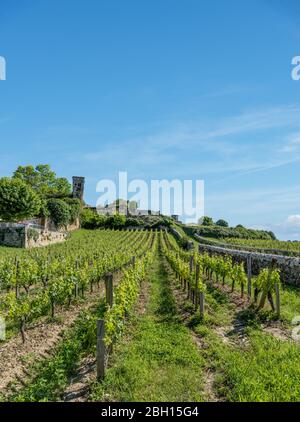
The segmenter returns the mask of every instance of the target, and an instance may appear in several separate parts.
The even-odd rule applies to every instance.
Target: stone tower
[[[73,176],[73,198],[77,198],[81,200],[81,201],[83,200],[84,192],[85,178],[83,177],[79,177]]]

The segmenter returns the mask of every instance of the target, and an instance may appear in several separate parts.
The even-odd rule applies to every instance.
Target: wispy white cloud
[[[289,153],[293,153],[296,151],[300,152],[300,132],[296,132],[298,133],[293,133],[287,136],[284,141],[284,144],[280,150],[280,152]]]
[[[237,116],[216,121],[193,121],[182,123],[178,123],[169,128],[156,133],[133,139],[120,141],[117,146],[110,144],[100,151],[95,151],[89,152],[84,155],[84,159],[88,161],[94,161],[103,157],[106,152],[124,156],[127,152],[130,154],[132,150],[141,151],[139,155],[139,160],[148,157],[143,153],[147,151],[158,158],[162,152],[169,151],[173,149],[180,150],[192,150],[197,154],[202,151],[214,152],[221,155],[226,154],[231,155],[244,149],[251,150],[253,146],[249,140],[246,142],[237,141],[233,136],[253,133],[257,133],[271,129],[300,127],[300,107],[292,106],[272,108],[267,110],[243,113]],[[278,165],[275,161],[272,165]],[[296,142],[294,139],[289,142]]]
[[[244,148],[250,148],[254,145],[248,137],[247,142],[242,142],[240,137],[237,141],[236,135],[241,135],[261,132],[270,129],[286,128],[295,126],[300,127],[299,117],[300,115],[300,106],[283,106],[266,110],[245,112],[236,116],[215,120],[205,120],[200,117],[198,120],[193,120],[179,123],[171,128],[141,139],[136,139],[137,142],[144,141],[147,145],[151,144],[156,147],[166,149],[171,147],[180,149],[203,148],[207,151],[219,152],[220,154],[237,152]]]
[[[295,145],[298,138],[280,141],[277,131],[294,131],[300,128],[300,107],[295,105],[278,107],[260,111],[251,111],[216,121],[210,121],[202,119],[178,123],[168,128],[152,134],[134,138],[102,147],[99,151],[90,151],[83,155],[83,159],[88,162],[96,162],[102,160],[116,164],[123,161],[130,165],[135,165],[137,169],[143,167],[145,172],[148,166],[159,166],[163,164],[173,164],[181,171],[190,172],[194,166],[199,173],[199,166],[201,162],[201,171],[206,173],[235,172],[239,174],[264,171],[291,163],[300,160],[300,155],[286,153],[282,155],[282,149],[290,145]],[[179,168],[178,163],[182,154],[190,154],[189,163]],[[261,142],[251,141],[251,137],[259,135],[265,140]],[[209,157],[202,158],[204,154],[209,154]]]
[[[266,230],[270,230],[276,233],[276,234],[279,239],[286,240],[299,240],[300,242],[300,215],[296,214],[298,215],[291,215],[289,216],[284,220],[276,224],[268,224],[261,226],[261,229]]]
[[[273,129],[281,127],[297,126],[300,127],[300,123],[299,119],[300,113],[300,106],[291,105],[289,106],[284,106],[272,108],[264,110],[254,111],[249,111],[233,117],[224,119],[217,124],[217,128],[211,131],[207,135],[208,138],[213,138],[225,136],[269,129]]]
[[[292,186],[267,188],[240,189],[219,193],[207,194],[205,200],[212,206],[220,204],[227,208],[231,203],[232,213],[234,214],[249,213],[265,213],[272,212],[275,208],[279,211],[284,211],[287,206],[291,208],[297,208],[299,205],[300,189],[300,185],[296,185]],[[255,209],[250,208],[250,204],[255,204]]]
[[[292,215],[287,218],[284,224],[288,227],[295,228],[299,228],[300,230],[300,214],[296,214],[298,215]]]
[[[295,213],[285,218],[281,218],[286,214],[288,210],[299,210],[300,185],[295,185],[277,188],[238,189],[220,193],[207,193],[205,197],[205,206],[207,209],[207,213],[213,215],[215,218],[226,217],[232,225],[240,223],[251,226],[253,228],[273,231],[281,239],[300,239],[300,215]]]
[[[283,238],[295,238],[300,229],[291,228],[281,222],[277,224],[268,224],[269,219],[274,221],[283,215],[297,215],[299,207],[300,186],[291,186],[269,189],[258,188],[255,184],[252,189],[238,188],[235,192],[233,183],[228,184],[234,190],[226,192],[223,185],[221,194],[217,194],[218,190],[216,186],[212,187],[212,182],[219,176],[221,181],[233,178],[239,179],[241,175],[266,171],[300,161],[300,151],[286,148],[297,146],[300,132],[300,106],[283,106],[264,110],[249,111],[238,115],[218,120],[206,119],[192,120],[169,125],[162,129],[150,131],[147,135],[128,136],[123,140],[116,139],[111,143],[109,138],[103,143],[101,136],[81,129],[78,141],[84,136],[85,142],[80,144],[80,149],[71,147],[64,154],[68,161],[84,170],[86,175],[102,177],[114,177],[119,170],[127,170],[130,178],[140,177],[145,178],[153,177],[162,178],[181,178],[194,177],[209,180],[214,194],[207,193],[205,200],[209,212],[217,217],[224,217],[237,223],[249,224],[265,222],[265,226],[279,234]],[[73,139],[76,128],[63,128],[63,134],[70,133],[69,138]],[[99,148],[92,150],[88,146],[94,144],[99,136]],[[49,135],[58,137],[60,130],[53,130]],[[92,136],[93,142],[89,141]],[[92,184],[96,181],[91,179]]]

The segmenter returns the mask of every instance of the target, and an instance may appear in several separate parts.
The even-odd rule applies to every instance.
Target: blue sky
[[[249,1],[147,0],[62,0],[0,0],[0,53],[7,61],[7,81],[0,81],[0,175],[10,175],[19,164],[50,163],[60,176],[82,175],[87,177],[86,199],[91,205],[97,201],[96,182],[104,178],[116,178],[118,171],[127,170],[129,178],[156,179],[205,179],[205,212],[216,219],[223,217],[231,223],[273,229],[280,238],[300,239],[300,83],[291,79],[292,58],[300,54],[300,6],[298,1],[254,0]]]

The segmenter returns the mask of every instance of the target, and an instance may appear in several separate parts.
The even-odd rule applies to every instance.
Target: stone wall
[[[172,226],[170,226],[169,230],[175,237],[179,241],[183,239],[183,237],[179,231],[177,230]],[[186,247],[187,250],[192,250],[194,248],[194,244],[193,241],[189,240],[188,241]]]
[[[230,256],[233,258],[234,262],[244,262],[246,270],[247,268],[247,259],[251,258],[251,269],[252,275],[258,275],[259,271],[264,268],[270,267],[272,262],[274,262],[276,267],[280,269],[282,282],[293,285],[300,286],[300,258],[289,257],[271,254],[266,254],[244,251],[213,246],[203,244],[199,244],[199,252],[201,253],[206,252],[211,255]]]
[[[70,232],[73,231],[78,230],[80,227],[80,220],[78,217],[75,222],[71,224],[70,224],[66,227],[66,231]]]
[[[46,246],[48,245],[65,241],[69,233],[66,232],[50,231],[42,229],[18,225],[12,226],[8,227],[0,227],[0,245],[4,246],[24,248],[28,248]]]
[[[268,254],[273,254],[277,255],[290,256],[300,257],[300,253],[294,251],[290,251],[277,249],[263,248],[255,247],[240,245],[236,245],[230,244],[230,242],[227,243],[216,240],[208,239],[195,233],[194,238],[198,241],[204,244],[232,249],[247,251],[252,252],[256,252]]]
[[[170,228],[169,228],[171,233],[178,239],[176,240],[181,240],[182,238],[182,236],[174,227],[170,226]]]
[[[52,231],[26,227],[25,232],[26,232],[25,241],[25,248],[39,247],[46,246],[52,244],[64,242],[68,236],[68,232]]]
[[[40,228],[41,230],[48,231],[54,231],[63,232],[68,231],[68,232],[76,230],[80,228],[80,221],[78,217],[75,222],[71,224],[67,225],[67,227],[57,228],[55,224],[48,218],[40,218],[38,219],[32,220],[28,220],[26,224],[30,225],[39,226],[36,228]]]
[[[14,227],[10,226],[6,226],[8,227],[0,227],[0,245],[4,246],[25,248],[26,242],[26,240],[25,242],[26,237],[25,233],[26,231],[24,226],[18,226]]]

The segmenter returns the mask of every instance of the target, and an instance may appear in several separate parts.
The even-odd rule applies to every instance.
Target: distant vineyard
[[[275,311],[275,303],[273,296],[277,291],[277,299],[276,312],[278,316],[280,312],[279,305],[280,271],[274,267],[264,268],[260,271],[258,277],[253,277],[251,272],[247,274],[244,263],[234,263],[232,259],[229,255],[224,258],[216,256],[210,256],[206,253],[200,254],[197,252],[191,253],[182,251],[170,236],[165,235],[163,239],[163,244],[162,248],[173,270],[183,282],[184,289],[188,288],[188,297],[192,299],[193,303],[197,304],[199,300],[200,294],[204,294],[207,288],[207,283],[215,282],[218,283],[221,281],[223,286],[228,282],[231,286],[231,293],[238,287],[241,293],[241,297],[243,297],[247,288],[249,304],[258,311],[264,308],[267,299],[273,311]],[[202,306],[204,309],[204,302]]]
[[[230,239],[220,239],[221,242],[227,243],[233,245],[251,247],[261,249],[273,249],[300,253],[300,242],[292,242],[275,240],[247,239],[232,238]]]

